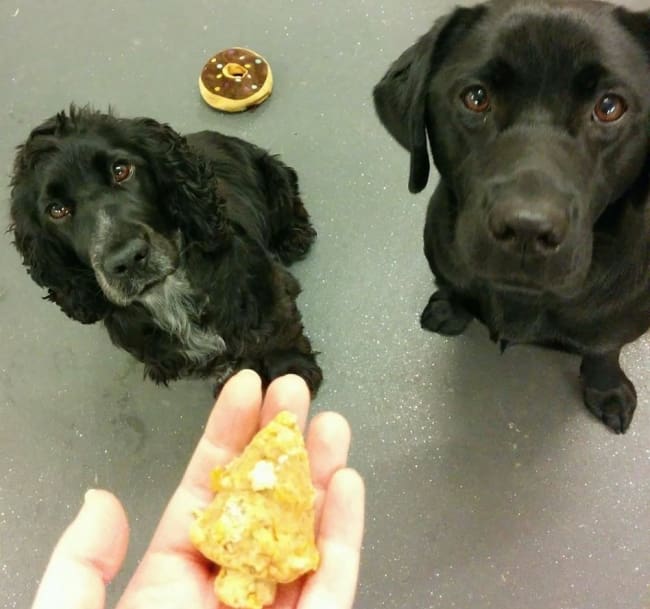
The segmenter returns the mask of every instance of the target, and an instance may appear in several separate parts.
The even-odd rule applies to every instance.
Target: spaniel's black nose
[[[105,256],[103,265],[106,273],[115,276],[126,276],[134,271],[145,267],[148,260],[150,249],[149,243],[141,237],[132,239],[121,244]]]

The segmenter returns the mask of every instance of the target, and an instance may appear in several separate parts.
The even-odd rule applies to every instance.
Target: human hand
[[[190,544],[189,531],[195,509],[203,509],[211,500],[210,473],[215,466],[226,464],[244,449],[256,432],[283,409],[296,413],[301,429],[305,427],[310,400],[308,388],[301,378],[291,375],[274,380],[263,397],[260,378],[253,371],[242,371],[229,380],[223,388],[181,482],[166,508],[150,544],[118,604],[116,609],[213,609],[220,606],[214,594],[214,566]],[[316,489],[317,544],[322,558],[318,570],[288,585],[279,586],[276,600],[270,609],[351,609],[356,589],[364,510],[364,486],[359,474],[346,467],[350,436],[349,426],[343,417],[335,413],[321,413],[310,422],[306,437],[313,483]],[[105,609],[105,585],[112,580],[121,568],[127,549],[129,529],[127,518],[119,501],[109,492],[92,490],[87,493],[83,507],[56,545],[31,609]]]

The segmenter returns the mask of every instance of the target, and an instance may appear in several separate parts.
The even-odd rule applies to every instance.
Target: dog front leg
[[[591,412],[616,433],[625,433],[631,422],[637,402],[636,392],[634,386],[619,366],[620,349],[601,354],[595,355],[584,355],[582,362],[580,372],[583,385],[583,395],[585,404]]]

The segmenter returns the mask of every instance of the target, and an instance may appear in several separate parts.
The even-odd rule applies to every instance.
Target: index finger
[[[205,506],[214,496],[210,482],[212,470],[217,466],[226,464],[244,449],[258,429],[262,402],[262,385],[259,376],[251,370],[243,370],[234,376],[225,384],[209,417],[204,433],[199,441],[178,488],[170,500],[152,540],[149,550],[156,551],[169,551],[178,550],[182,552],[193,549],[189,539],[189,530],[194,518],[194,511]]]
[[[244,449],[258,430],[260,423],[260,411],[262,404],[262,385],[260,377],[251,370],[243,370],[231,378],[224,386],[209,417],[203,434],[187,467],[179,487],[203,502],[208,503],[214,494],[210,485],[210,474],[215,467],[227,464]]]

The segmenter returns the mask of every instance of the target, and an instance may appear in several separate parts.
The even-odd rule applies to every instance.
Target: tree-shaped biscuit
[[[240,456],[226,466],[215,469],[212,475],[212,485],[216,495],[211,504],[199,514],[190,531],[190,538],[200,552],[221,567],[215,582],[215,591],[220,601],[236,609],[259,609],[274,601],[277,583],[287,583],[318,567],[319,557],[314,538],[314,492],[303,438],[293,414],[283,410],[258,433]]]

